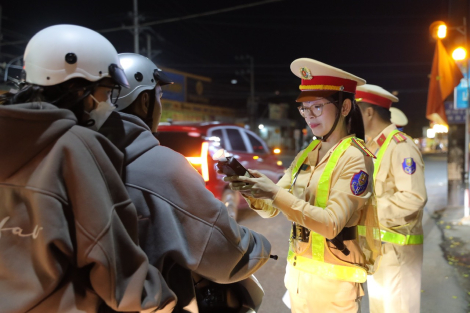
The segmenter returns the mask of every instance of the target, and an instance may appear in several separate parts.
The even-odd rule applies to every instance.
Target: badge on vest
[[[368,185],[368,179],[369,175],[363,171],[361,169],[361,171],[353,175],[350,185],[351,190],[354,195],[361,195],[366,189]]]
[[[402,167],[405,173],[411,175],[416,171],[416,164],[413,158],[405,158],[402,164]]]

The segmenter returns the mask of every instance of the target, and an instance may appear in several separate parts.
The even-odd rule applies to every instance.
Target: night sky
[[[422,127],[428,125],[425,115],[428,84],[435,44],[429,38],[429,25],[436,20],[447,20],[449,13],[449,1],[439,0],[401,0],[387,1],[285,0],[230,12],[152,26],[143,32],[140,43],[142,50],[146,48],[145,34],[149,33],[152,37],[152,48],[159,51],[154,60],[158,65],[213,78],[212,96],[217,100],[213,104],[233,106],[245,103],[249,93],[249,83],[241,76],[235,73],[248,68],[242,61],[236,60],[234,56],[249,55],[254,56],[255,68],[255,88],[261,111],[268,102],[289,102],[295,107],[294,99],[298,93],[299,79],[290,72],[289,65],[295,58],[309,57],[340,68],[365,79],[369,83],[379,85],[390,91],[398,91],[399,103],[395,106],[407,113],[410,123],[404,130],[414,137],[422,136]],[[97,30],[131,24],[132,0],[122,1],[95,0],[67,1],[18,1],[2,1],[3,15],[2,24],[3,42],[26,40],[42,28],[60,23],[77,24]],[[154,1],[139,1],[139,11],[143,23],[162,20],[237,6],[258,1],[235,0],[203,1],[190,0]],[[103,33],[114,45],[119,52],[133,52],[133,37],[129,30]],[[25,45],[2,46],[3,62],[23,54]],[[239,83],[235,86],[230,84],[231,79],[237,79]]]

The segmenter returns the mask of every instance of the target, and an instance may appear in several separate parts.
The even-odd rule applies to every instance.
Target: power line
[[[241,5],[223,9],[215,10],[203,13],[191,14],[186,16],[167,19],[140,24],[140,27],[143,27],[168,23],[174,22],[191,19],[199,17],[206,16],[238,10],[251,7],[262,5],[270,3],[280,2],[284,0],[266,0],[249,4]],[[105,33],[123,30],[131,30],[135,28],[135,26],[123,26],[119,27],[111,28],[99,30],[97,32],[101,33]],[[0,43],[0,47],[4,46],[15,45],[23,44],[28,42],[28,40],[21,40],[12,42]]]
[[[284,1],[282,0],[264,0],[266,1],[261,1],[249,4],[241,5],[228,8],[210,11],[209,12],[193,14],[181,17],[171,18],[158,21],[149,22],[141,24],[140,26],[143,27],[156,25],[168,23],[185,20],[191,19],[199,17],[206,16],[233,11],[246,8],[262,5],[270,3]],[[123,26],[119,27],[111,28],[99,30],[98,32],[103,33],[112,32],[122,30],[133,29],[135,26]]]

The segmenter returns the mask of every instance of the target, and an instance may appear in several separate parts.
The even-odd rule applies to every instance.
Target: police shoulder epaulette
[[[377,158],[376,157],[371,151],[366,148],[363,141],[357,138],[352,138],[352,139],[351,143],[363,153],[364,155],[369,156],[373,158]]]
[[[402,132],[400,132],[396,133],[393,137],[393,139],[397,144],[399,143],[404,142],[408,139],[407,138]]]

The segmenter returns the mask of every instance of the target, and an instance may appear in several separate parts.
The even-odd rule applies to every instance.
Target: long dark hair
[[[334,94],[326,98],[334,103],[337,108],[337,115],[341,114],[340,109],[341,111],[342,104],[345,99],[351,99],[351,109],[349,113],[345,118],[345,123],[348,134],[355,134],[356,137],[365,140],[365,134],[363,121],[361,112],[359,107],[355,100],[354,94],[346,92],[341,92],[341,91]]]
[[[93,91],[97,84],[98,83],[93,83],[82,78],[74,78],[57,85],[49,86],[42,86],[26,83],[24,82],[18,85],[18,91],[0,95],[0,104],[7,105],[34,102],[45,102],[53,104],[60,108],[69,109],[74,113],[78,120],[78,124],[85,125],[87,121],[83,121],[83,114],[84,110],[83,99],[89,95]],[[79,92],[83,92],[80,96]]]

